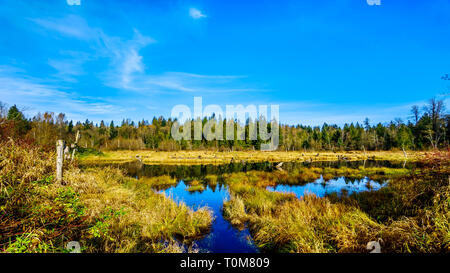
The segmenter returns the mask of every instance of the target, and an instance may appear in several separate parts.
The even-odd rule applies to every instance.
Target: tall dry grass
[[[383,252],[450,252],[449,213],[450,197],[448,159],[444,168],[441,161],[438,170],[431,167],[401,175],[401,171],[374,169],[355,171],[353,175],[359,175],[359,172],[371,173],[379,175],[391,174],[391,179],[387,186],[378,191],[365,192],[341,197],[334,195],[323,198],[319,198],[313,195],[307,195],[298,200],[294,195],[266,191],[265,187],[277,181],[301,181],[303,173],[279,173],[271,174],[255,172],[227,174],[223,176],[232,193],[231,199],[224,204],[224,217],[239,228],[248,225],[255,242],[263,251],[274,252],[300,252],[304,253],[315,252],[367,252],[366,246],[369,241],[381,241]],[[349,172],[349,170],[343,170],[340,174]]]
[[[386,160],[403,162],[405,158],[402,151],[372,151],[365,153],[359,151],[337,152],[308,152],[292,151],[288,152],[280,151],[229,151],[225,152],[204,150],[200,151],[193,150],[191,151],[174,151],[136,150],[120,150],[116,151],[104,151],[104,155],[100,156],[93,154],[82,158],[82,163],[88,164],[91,163],[111,163],[128,162],[136,160],[135,156],[140,154],[145,164],[183,164],[187,165],[196,164],[224,164],[243,161],[248,162],[278,162],[335,161],[341,158],[345,158],[350,161],[371,159],[378,160]],[[414,162],[422,160],[427,157],[425,152],[408,151],[408,162]]]
[[[85,217],[83,217],[83,206],[79,201],[78,197],[72,188],[54,183],[53,177],[55,162],[55,155],[33,145],[19,144],[11,140],[0,142],[0,249],[10,252],[59,252],[64,251],[63,241],[71,237],[78,237],[85,224]]]
[[[0,250],[8,252],[65,252],[65,244],[69,241],[80,241],[83,252],[172,252],[195,251],[184,244],[208,231],[212,221],[212,213],[206,208],[201,208],[195,211],[183,204],[178,204],[168,198],[153,191],[150,184],[123,175],[120,170],[113,168],[94,168],[83,170],[69,164],[65,168],[63,184],[55,183],[53,177],[55,162],[55,153],[44,152],[39,147],[19,145],[12,140],[0,144]]]
[[[195,212],[184,204],[178,204],[163,195],[155,193],[152,189],[153,184],[145,182],[124,176],[119,169],[107,167],[100,169],[96,168],[84,170],[82,177],[78,171],[74,173],[69,172],[66,177],[69,185],[86,193],[81,196],[81,200],[86,206],[90,218],[99,219],[86,237],[85,243],[90,246],[87,251],[100,252],[153,252],[166,251],[162,245],[170,245],[172,250],[174,245],[187,242],[203,234],[208,231],[212,220],[211,212],[206,208],[200,208]],[[105,212],[109,213],[105,217]]]

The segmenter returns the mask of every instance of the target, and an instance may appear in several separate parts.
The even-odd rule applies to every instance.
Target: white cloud
[[[155,74],[148,71],[141,51],[150,44],[156,41],[150,37],[143,35],[135,29],[131,39],[108,35],[102,29],[90,26],[82,17],[73,15],[62,18],[29,19],[45,31],[43,35],[55,34],[78,40],[86,44],[92,51],[88,52],[63,51],[57,56],[49,60],[48,64],[58,72],[52,76],[57,80],[64,80],[64,83],[77,81],[78,76],[88,74],[83,69],[84,63],[90,61],[106,60],[106,66],[102,69],[101,65],[96,65],[97,69],[96,74],[105,86],[112,87],[121,91],[136,91],[141,98],[129,105],[135,105],[142,102],[143,96],[147,97],[162,93],[177,95],[193,93],[213,94],[233,92],[237,93],[261,91],[247,86],[238,80],[247,76],[225,75],[209,75],[179,72],[167,72]],[[104,98],[74,99],[66,98],[60,102],[79,109],[86,109],[85,117],[90,113],[94,115],[108,112],[112,114],[113,105],[126,105],[120,109],[126,108],[130,109],[123,101],[117,100],[107,104],[94,105],[97,99],[104,102]],[[191,14],[194,18],[201,18],[207,16],[195,9]],[[44,90],[60,91],[59,89],[53,90],[53,86],[45,86]],[[33,86],[29,88],[39,90],[38,86]],[[127,94],[128,98],[133,99],[131,95]],[[43,102],[40,106],[46,106]],[[74,109],[71,113],[76,113]],[[22,80],[21,84],[25,84]]]
[[[86,40],[92,39],[99,36],[101,30],[89,27],[86,21],[81,17],[74,15],[70,15],[63,18],[49,18],[51,19],[33,18],[29,19],[29,20],[46,29],[54,31],[66,36],[79,39]]]
[[[56,85],[50,81],[45,81],[41,79],[26,76],[23,70],[14,67],[2,66],[0,70],[0,97],[2,101],[11,105],[16,104],[27,109],[29,114],[34,115],[41,111],[51,111],[57,113],[62,112],[66,113],[69,119],[76,119],[83,116],[96,117],[100,115],[106,115],[108,116],[126,112],[128,110],[116,104],[109,103],[105,100],[98,98],[92,100],[88,98],[82,97],[66,88],[64,86]]]
[[[58,19],[29,19],[44,28],[58,33],[62,35],[86,41],[90,47],[94,49],[94,53],[87,57],[81,58],[75,58],[68,60],[50,60],[48,64],[58,71],[57,76],[73,82],[75,80],[73,76],[81,75],[82,71],[81,66],[83,62],[89,59],[107,58],[110,59],[110,66],[106,71],[103,78],[107,83],[107,85],[119,88],[128,89],[128,85],[133,81],[133,75],[137,72],[144,72],[143,56],[139,55],[139,50],[156,41],[150,37],[142,35],[138,30],[134,29],[134,37],[130,40],[126,40],[105,34],[102,29],[90,27],[83,18],[75,15],[71,15],[64,18]]]
[[[219,93],[242,92],[263,91],[259,89],[249,88],[245,86],[239,86],[238,80],[246,76],[222,75],[206,75],[178,72],[167,72],[160,74],[148,74],[143,72],[139,73],[128,74],[127,82],[124,85],[124,81],[118,81],[116,77],[110,82],[110,86],[115,87],[119,86],[123,89],[138,92],[142,94],[163,93]]]
[[[189,10],[189,14],[192,18],[196,19],[205,18],[208,17],[204,14],[198,9],[194,8],[190,8]]]
[[[88,56],[77,57],[72,51],[70,58],[51,60],[47,63],[59,72],[55,76],[70,82],[76,82],[76,77],[84,73],[82,66],[85,61],[95,59],[104,58],[109,59],[109,66],[104,71],[99,73],[101,79],[106,86],[129,91],[135,91],[145,94],[168,92],[203,92],[207,93],[240,92],[250,92],[256,90],[245,86],[237,86],[236,81],[246,76],[224,75],[207,75],[178,72],[167,72],[159,74],[151,74],[147,72],[143,56],[139,53],[143,48],[156,41],[150,37],[143,35],[135,29],[132,39],[126,40],[122,38],[108,35],[101,29],[89,26],[83,18],[75,15],[71,15],[61,19],[29,19],[41,27],[59,34],[84,41],[95,51]],[[191,7],[190,14],[195,19],[206,17],[200,10]]]
[[[105,78],[109,85],[117,88],[128,89],[133,80],[136,73],[144,73],[145,67],[143,62],[143,58],[138,52],[149,44],[155,42],[152,38],[142,35],[136,30],[134,30],[134,38],[125,42],[117,38],[105,36],[102,38],[105,43],[106,47],[104,50],[106,55],[110,55],[112,68],[107,71]]]

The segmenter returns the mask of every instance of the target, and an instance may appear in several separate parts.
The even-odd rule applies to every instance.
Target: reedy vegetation
[[[83,149],[79,159],[80,164],[89,165],[113,164],[118,163],[136,162],[136,155],[139,155],[144,164],[171,165],[191,165],[214,164],[216,165],[234,163],[286,162],[306,162],[329,161],[355,161],[372,160],[405,161],[405,156],[403,151],[369,151],[365,153],[360,151],[330,152],[268,151],[238,151],[226,152],[197,150],[199,151],[174,151],[170,152],[164,151],[144,150],[134,151],[130,150],[110,151],[106,151],[100,152],[88,149]],[[407,160],[411,162],[416,162],[426,157],[427,151],[407,151]]]
[[[366,168],[353,169],[347,168],[303,168],[288,173],[283,171],[222,174],[221,178],[211,174],[201,181],[192,179],[187,182],[193,188],[220,182],[228,184],[232,198],[224,204],[223,215],[239,228],[248,225],[256,243],[264,251],[295,252],[364,252],[368,241],[382,239],[384,252],[449,252],[449,210],[450,198],[448,153],[437,153],[427,158],[426,169],[409,171],[404,169]],[[53,176],[55,159],[53,154],[32,145],[22,144],[10,140],[0,145],[1,208],[0,221],[1,234],[0,243],[4,252],[65,252],[64,245],[71,240],[80,240],[84,252],[169,252],[196,251],[183,246],[180,242],[190,243],[193,239],[207,232],[212,220],[211,213],[205,207],[194,212],[183,204],[178,205],[170,199],[153,191],[153,187],[174,185],[177,181],[169,176],[136,179],[124,176],[119,169],[109,167],[80,169],[70,164],[65,171],[64,185],[53,183]],[[326,181],[336,176],[345,176],[357,179],[365,177],[390,177],[389,185],[378,191],[365,192],[341,197],[334,195],[323,198],[308,195],[298,200],[295,195],[267,191],[265,187],[278,184],[303,184],[319,178],[322,174]]]
[[[293,174],[293,178],[286,180],[283,174],[271,174],[255,172],[224,175],[224,180],[230,187],[232,198],[224,204],[224,216],[240,229],[247,224],[256,243],[263,251],[274,252],[366,252],[366,244],[370,241],[382,240],[382,251],[387,252],[450,252],[450,191],[449,180],[450,168],[448,160],[450,153],[431,157],[440,159],[429,163],[426,169],[405,175],[391,177],[387,186],[378,191],[363,192],[341,197],[334,195],[323,198],[319,198],[313,195],[306,195],[300,199],[290,194],[266,191],[264,187],[278,183],[287,183],[301,182],[303,178],[307,180],[314,177],[315,170],[308,170],[313,174],[305,178],[304,174]],[[364,170],[360,170],[359,175],[365,176]]]
[[[203,234],[209,229],[212,219],[212,214],[206,207],[194,211],[183,204],[177,204],[172,200],[153,191],[149,183],[124,176],[120,170],[114,168],[88,169],[82,171],[74,165],[66,166],[63,185],[54,182],[53,177],[55,162],[55,153],[46,152],[36,146],[20,144],[10,140],[0,144],[0,250],[8,252],[64,252],[66,243],[73,240],[80,241],[84,252],[171,252],[194,251],[182,245]],[[164,176],[161,180],[168,180]]]

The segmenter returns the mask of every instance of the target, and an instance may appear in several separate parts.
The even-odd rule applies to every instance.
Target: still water
[[[293,193],[299,198],[306,194],[314,194],[319,197],[323,197],[330,194],[335,193],[339,195],[344,193],[349,194],[365,191],[374,190],[378,190],[387,183],[383,182],[379,182],[371,180],[368,178],[352,180],[342,177],[336,178],[325,182],[322,176],[320,179],[304,185],[278,185],[274,187],[267,187],[267,190],[272,191],[289,193]]]
[[[200,250],[200,252],[229,253],[235,252],[242,253],[251,253],[258,252],[258,248],[254,245],[250,235],[248,229],[240,231],[232,226],[228,221],[223,218],[222,213],[222,207],[224,200],[229,199],[229,193],[228,189],[225,185],[207,186],[205,190],[201,192],[190,192],[186,190],[188,186],[182,180],[176,186],[159,192],[164,192],[168,196],[172,197],[177,202],[182,202],[194,209],[204,205],[211,209],[215,218],[212,227],[211,232],[203,238],[194,242]]]

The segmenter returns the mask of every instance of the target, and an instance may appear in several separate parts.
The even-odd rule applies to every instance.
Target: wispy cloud
[[[77,78],[76,77],[84,74],[84,69],[83,71],[82,65],[84,61],[80,59],[49,59],[48,64],[58,72],[54,75],[55,77],[67,82],[77,82]]]
[[[95,53],[87,58],[81,58],[65,60],[50,60],[48,64],[58,71],[57,75],[71,81],[75,81],[74,77],[83,74],[81,67],[84,60],[103,58],[109,59],[109,66],[99,73],[101,79],[106,86],[129,91],[136,91],[142,93],[179,92],[199,93],[200,92],[213,93],[236,92],[250,92],[257,89],[238,85],[238,80],[246,76],[234,75],[207,75],[179,72],[169,72],[154,74],[148,72],[140,51],[149,45],[156,42],[153,38],[144,35],[134,28],[133,38],[128,40],[118,37],[107,35],[102,29],[89,26],[83,18],[73,15],[60,19],[29,19],[41,27],[69,37],[87,42]],[[196,9],[191,9],[190,13],[193,18],[201,18],[207,16]]]
[[[60,85],[55,85],[53,82],[26,76],[25,71],[15,67],[2,66],[0,69],[0,96],[2,101],[11,104],[18,104],[29,109],[29,114],[33,115],[44,109],[49,111],[58,112],[65,112],[71,118],[91,116],[96,118],[100,115],[115,115],[119,113],[124,113],[127,109],[114,104],[108,103],[99,98],[92,100],[81,96]]]
[[[69,15],[62,18],[29,18],[29,20],[42,27],[48,30],[56,32],[65,36],[79,39],[86,40],[94,39],[100,36],[101,31],[102,30],[90,27],[87,23],[83,18],[76,15]]]
[[[231,75],[227,76],[223,75],[206,75],[178,72],[164,72],[166,73],[158,74],[136,73],[129,75],[133,80],[127,82],[127,85],[122,85],[121,88],[131,91],[135,91],[141,93],[176,93],[180,92],[185,93],[201,93],[205,94],[220,93],[241,92],[264,91],[256,88],[250,88],[239,84],[238,80],[246,77],[244,76],[237,76]],[[112,86],[117,83],[117,81],[113,81]]]
[[[10,87],[14,81],[18,85],[9,89],[19,90],[7,99],[9,101],[22,103],[35,106],[45,110],[60,111],[54,109],[59,109],[75,116],[83,111],[85,117],[124,113],[124,109],[131,110],[130,105],[152,109],[161,105],[144,105],[143,98],[150,99],[153,95],[164,93],[179,98],[182,93],[187,96],[196,95],[226,93],[238,93],[264,91],[245,84],[243,80],[247,76],[239,75],[219,75],[179,72],[152,72],[152,67],[146,64],[142,50],[156,41],[152,38],[142,34],[139,30],[133,29],[131,37],[117,36],[108,35],[103,29],[89,25],[87,21],[78,15],[70,15],[63,18],[33,18],[28,20],[33,23],[41,35],[54,35],[56,40],[62,38],[76,41],[76,46],[64,51],[56,52],[46,63],[57,72],[45,81],[34,78],[27,79],[24,73],[2,78],[3,82],[8,82]],[[118,93],[110,97],[112,100],[106,101],[105,97],[85,98],[72,91],[80,76],[91,76],[90,84],[93,77],[106,87],[113,87]],[[89,62],[93,62],[95,69],[94,74],[89,69]],[[26,89],[32,94],[26,98],[21,97]],[[4,93],[8,89],[5,85],[0,91]],[[202,12],[193,16],[206,17]],[[51,102],[51,98],[58,103],[59,107]],[[125,112],[127,116],[135,113]],[[40,97],[32,95],[42,93]],[[80,47],[85,51],[78,51]],[[49,103],[54,107],[47,107]],[[122,91],[131,91],[126,94]]]
[[[111,67],[104,76],[109,85],[117,88],[126,89],[133,89],[131,86],[135,73],[144,73],[145,67],[143,60],[143,56],[139,54],[140,50],[150,44],[155,42],[155,40],[147,36],[142,35],[138,30],[134,30],[134,35],[133,39],[126,41],[122,41],[121,39],[104,35],[103,35],[102,39],[106,48],[99,49],[111,59]]]
[[[198,9],[196,8],[190,8],[189,11],[189,16],[195,19],[206,18],[207,16]]]
[[[128,86],[132,80],[134,72],[144,72],[144,67],[143,58],[139,53],[140,50],[150,44],[156,42],[153,38],[141,34],[138,30],[134,29],[134,37],[128,41],[118,37],[107,35],[102,29],[89,26],[87,22],[81,17],[74,15],[70,15],[63,18],[53,18],[47,19],[33,18],[28,20],[36,23],[38,26],[65,36],[87,42],[94,51],[89,58],[79,58],[66,61],[58,60],[50,60],[49,65],[59,71],[59,76],[65,76],[69,79],[73,79],[66,76],[81,75],[80,66],[83,60],[91,59],[106,58],[110,60],[110,67],[105,69],[104,78],[111,85],[117,88],[128,89]]]
[[[93,59],[93,58],[90,54],[86,52],[66,50],[61,50],[58,55],[53,57],[48,60],[47,64],[57,72],[51,76],[54,78],[65,82],[69,82],[74,83],[78,82],[78,77],[86,74],[86,73],[83,67],[85,63]]]

